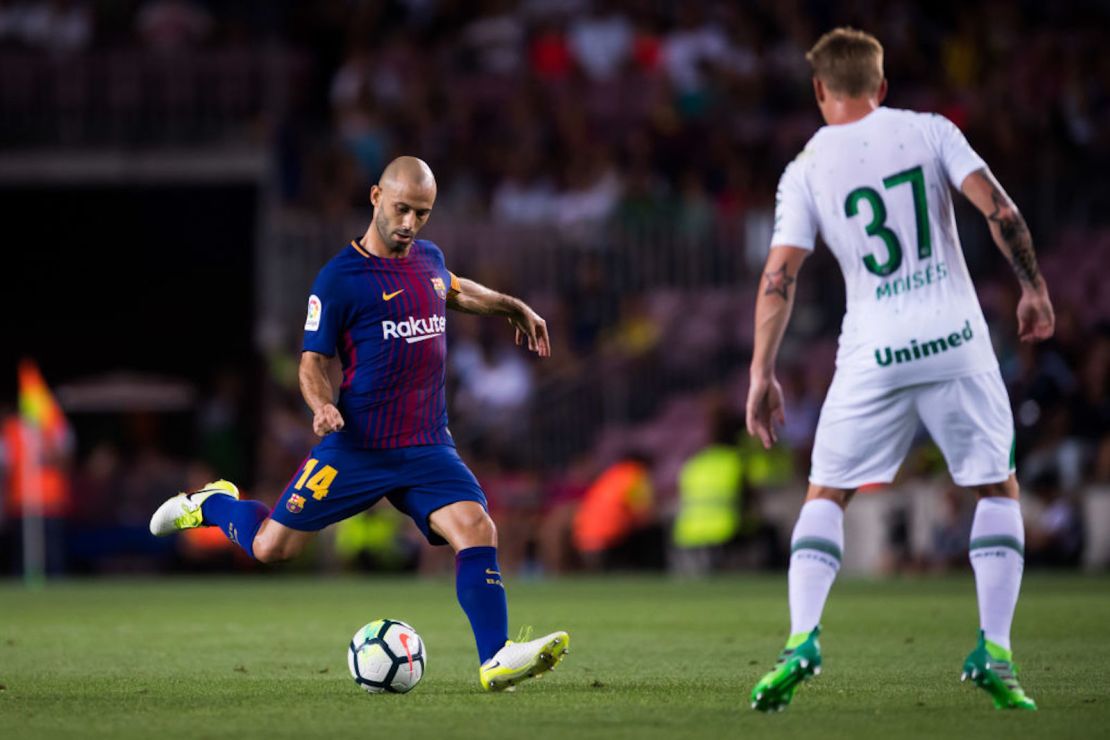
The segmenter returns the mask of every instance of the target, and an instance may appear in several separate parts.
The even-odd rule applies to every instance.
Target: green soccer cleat
[[[762,677],[752,690],[751,697],[751,708],[764,712],[782,711],[789,705],[799,684],[813,676],[820,674],[822,660],[818,638],[821,626],[817,626],[809,634],[803,633],[792,636],[779,656],[774,668]]]
[[[545,673],[554,669],[568,652],[569,644],[569,636],[566,632],[558,631],[537,639],[525,642],[508,641],[496,654],[480,667],[480,683],[485,690],[494,692],[512,690],[515,685],[530,678],[539,678]]]
[[[150,532],[157,536],[166,536],[176,532],[204,526],[201,504],[210,496],[216,494],[226,495],[239,499],[239,492],[236,486],[229,481],[221,479],[210,483],[200,490],[180,493],[164,502],[156,511],[150,520]]]
[[[1011,651],[986,640],[984,632],[980,629],[978,644],[965,660],[961,677],[961,681],[971,680],[975,685],[985,690],[991,695],[996,709],[1017,709],[1036,710],[1037,706],[1033,699],[1027,696],[1017,680],[1017,667],[1013,664]]]

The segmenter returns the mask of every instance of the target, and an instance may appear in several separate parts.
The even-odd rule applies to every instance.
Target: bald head
[[[436,184],[433,172],[426,162],[418,158],[410,156],[401,156],[391,161],[386,167],[379,180],[379,186],[383,188],[391,187],[401,189],[412,187],[423,189],[430,189],[433,198],[436,191]]]
[[[370,200],[374,207],[374,224],[378,246],[391,256],[406,256],[417,233],[427,221],[436,197],[437,187],[431,168],[421,159],[410,156],[401,156],[390,162],[382,173],[378,183],[371,188]]]

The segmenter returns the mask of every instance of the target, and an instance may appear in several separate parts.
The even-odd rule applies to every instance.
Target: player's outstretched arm
[[[759,437],[767,450],[778,440],[775,425],[782,425],[785,420],[782,389],[776,378],[774,369],[778,351],[792,311],[797,275],[810,250],[789,246],[772,246],[762,276],[756,301],[754,343],[746,412],[747,427],[750,434]]]
[[[1017,310],[1018,331],[1021,341],[1034,342],[1048,339],[1054,332],[1054,313],[1045,282],[1039,270],[1029,230],[1017,207],[987,169],[980,169],[968,175],[962,183],[961,190],[984,216],[987,220],[995,243],[1009,261],[1021,286],[1022,294]]]
[[[329,372],[333,359],[325,355],[310,351],[303,351],[299,367],[299,382],[301,391],[306,403],[314,412],[313,431],[321,437],[344,428],[344,420],[334,403],[335,395]]]
[[[529,350],[535,352],[542,357],[550,357],[550,343],[545,320],[520,299],[496,292],[472,280],[462,278],[458,278],[458,291],[453,290],[448,293],[447,303],[449,308],[462,312],[483,315],[505,315],[515,330],[515,340],[518,347],[525,339]]]

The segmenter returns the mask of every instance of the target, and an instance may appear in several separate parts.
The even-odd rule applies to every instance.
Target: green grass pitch
[[[2,738],[404,738],[672,738],[687,737],[861,738],[1110,737],[1110,580],[1104,577],[1027,576],[1015,623],[1015,652],[1024,685],[1042,708],[1038,713],[996,712],[985,693],[957,681],[961,662],[974,643],[977,616],[970,572],[965,577],[877,582],[842,580],[833,591],[824,623],[825,672],[802,687],[788,712],[765,717],[748,709],[747,693],[780,649],[786,630],[785,577],[754,577],[685,582],[651,578],[615,578],[508,583],[512,625],[532,623],[539,632],[565,627],[571,634],[571,653],[559,670],[510,694],[490,695],[479,691],[472,638],[449,581],[366,578],[316,579],[276,576],[68,582],[30,593],[14,582],[0,583],[0,732]],[[407,620],[423,635],[430,655],[423,683],[409,695],[366,695],[347,675],[345,645],[358,627],[378,616]]]

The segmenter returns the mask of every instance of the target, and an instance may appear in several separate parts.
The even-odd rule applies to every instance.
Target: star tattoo
[[[765,275],[767,282],[764,295],[778,294],[785,300],[789,300],[788,295],[789,286],[795,282],[795,278],[787,274],[785,263],[781,268],[773,272],[767,272]]]

